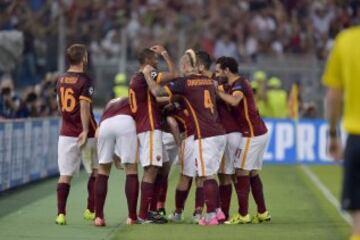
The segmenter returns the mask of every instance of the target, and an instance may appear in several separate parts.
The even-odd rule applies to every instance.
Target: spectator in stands
[[[254,72],[252,81],[254,82],[253,85],[256,89],[256,93],[255,98],[259,112],[262,117],[270,117],[269,106],[268,107],[267,96],[267,77],[265,72],[260,70],[255,72]]]
[[[280,79],[276,77],[271,77],[268,81],[267,85],[268,87],[266,94],[266,98],[268,109],[269,117],[274,118],[279,118],[281,119],[288,118],[288,99],[287,92],[282,88],[282,84]]]
[[[0,102],[0,116],[3,120],[4,119],[11,117],[11,109],[9,108],[9,104],[10,106],[12,105],[8,103],[11,102],[10,92],[10,88],[3,88],[1,89]]]
[[[231,38],[230,34],[226,32],[224,32],[219,35],[218,39],[215,44],[214,53],[214,57],[217,59],[223,56],[230,57],[237,59],[238,59],[237,48],[235,43]]]
[[[40,116],[38,107],[36,103],[37,103],[38,97],[35,92],[31,91],[26,95],[24,100],[22,101],[21,102],[19,109],[15,112],[14,117],[15,118],[23,118],[34,117],[38,117]]]

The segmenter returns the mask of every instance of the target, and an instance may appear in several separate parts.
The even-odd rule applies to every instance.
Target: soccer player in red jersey
[[[99,163],[98,174],[96,179],[95,192],[96,195],[95,202],[96,211],[95,226],[105,226],[105,220],[103,211],[108,187],[108,180],[113,160],[113,157],[119,158],[125,169],[126,175],[125,190],[128,206],[128,215],[127,224],[133,224],[137,222],[137,216],[136,211],[138,196],[139,183],[138,181],[136,157],[137,153],[137,143],[136,126],[130,108],[128,98],[118,98],[110,101],[107,105],[102,115],[97,135],[98,143],[98,151]]]
[[[168,219],[174,222],[179,222],[183,221],[182,214],[185,204],[192,182],[192,178],[196,176],[196,167],[194,155],[194,125],[191,118],[189,113],[186,109],[184,100],[182,98],[178,98],[175,102],[171,103],[171,110],[166,112],[168,121],[173,121],[173,134],[179,143],[179,159],[178,163],[180,166],[180,176],[177,184],[175,196],[175,204],[176,208],[174,212],[169,215]]]
[[[178,142],[180,141],[179,159],[178,163],[180,167],[180,174],[176,189],[175,200],[175,211],[167,218],[173,222],[182,222],[183,220],[182,213],[184,209],[186,200],[191,188],[193,178],[195,177],[196,183],[196,188],[195,207],[191,223],[198,223],[201,217],[204,202],[203,183],[202,179],[198,178],[196,174],[196,164],[194,154],[194,139],[195,127],[189,112],[186,108],[186,104],[183,98],[180,97],[172,104],[173,108],[173,112],[168,112],[169,116],[167,115],[168,121],[172,121],[172,132]]]
[[[174,126],[176,123],[175,119],[170,118],[167,114],[167,109],[169,105],[169,97],[164,97],[162,98],[157,98],[158,103],[160,104],[161,114],[161,128],[162,132],[163,152],[163,166],[160,170],[156,178],[155,183],[154,189],[155,193],[151,203],[150,210],[152,211],[156,211],[163,216],[166,216],[165,204],[167,195],[168,181],[168,177],[172,164],[177,160],[180,141],[180,139],[175,139],[174,137],[175,135],[171,132],[175,129]]]
[[[219,187],[220,201],[219,206],[225,215],[225,219],[229,219],[229,212],[231,200],[232,190],[232,177],[235,172],[234,166],[236,155],[240,154],[241,133],[239,125],[236,120],[232,114],[231,107],[221,99],[218,96],[216,102],[219,113],[220,122],[224,128],[226,135],[226,146],[224,155],[221,162],[219,171],[218,175],[219,181]],[[199,68],[199,72],[211,78],[215,78],[215,74],[210,71],[211,61],[209,54],[203,51],[196,52]],[[226,81],[223,81],[224,78],[217,78],[219,90],[228,92],[230,90],[229,86]]]
[[[238,74],[238,64],[235,59],[228,57],[220,57],[216,63],[216,77],[225,77],[231,89],[229,93],[222,91],[218,91],[218,95],[225,102],[232,106],[234,117],[238,120],[243,138],[241,145],[241,154],[236,159],[235,164],[237,179],[236,188],[239,204],[239,213],[234,216],[226,223],[230,224],[245,223],[249,223],[253,220],[254,222],[270,221],[271,217],[266,208],[263,191],[263,186],[258,171],[262,169],[263,157],[268,141],[268,131],[264,122],[260,116],[256,106],[252,89],[248,81]],[[248,212],[248,201],[250,189],[257,205],[258,214],[251,220],[251,218]]]
[[[166,81],[175,77],[175,68],[173,63],[166,50],[161,46],[155,46],[150,49],[144,49],[138,56],[140,67],[139,71],[132,78],[130,82],[129,95],[130,108],[133,114],[136,125],[139,142],[139,148],[140,162],[144,169],[144,174],[141,185],[141,196],[139,216],[138,215],[139,222],[145,223],[149,222],[164,223],[168,221],[156,212],[149,211],[151,201],[154,195],[154,185],[158,172],[159,168],[163,166],[163,156],[162,135],[160,123],[160,112],[155,98],[150,92],[143,73],[144,67],[148,65],[152,66],[153,68],[150,74],[152,79],[159,82]],[[160,73],[156,70],[158,61],[158,55],[162,55],[168,66],[169,72],[162,72]]]
[[[186,73],[184,77],[171,82],[164,87],[162,87],[151,78],[151,73],[154,69],[150,65],[146,66],[144,70],[145,77],[151,91],[154,96],[170,96],[170,98],[175,94],[182,95],[186,103],[186,106],[195,124],[195,155],[198,168],[197,174],[204,180],[204,194],[207,207],[207,213],[205,218],[201,219],[199,224],[204,225],[217,225],[218,221],[216,213],[216,206],[219,193],[218,184],[214,177],[218,171],[220,162],[225,149],[226,140],[224,135],[225,133],[218,121],[218,115],[217,108],[215,104],[216,90],[213,80],[205,76],[198,74],[195,54],[193,50],[187,50],[185,54],[180,61],[181,72]]]
[[[78,171],[82,159],[85,169],[90,175],[88,182],[88,205],[83,217],[88,220],[93,220],[95,216],[94,211],[94,189],[97,164],[95,133],[97,127],[92,110],[92,97],[94,90],[92,85],[92,81],[85,72],[88,60],[86,46],[79,44],[74,44],[67,49],[66,56],[70,66],[66,73],[62,74],[58,79],[56,88],[59,108],[61,115],[61,126],[58,147],[58,161],[60,176],[58,181],[57,190],[58,215],[56,219],[56,223],[62,225],[66,224],[66,203],[70,188],[70,183],[73,175]]]

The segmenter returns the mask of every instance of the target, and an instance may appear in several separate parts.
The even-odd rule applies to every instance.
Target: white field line
[[[338,200],[337,199],[330,191],[321,181],[311,170],[308,166],[302,165],[300,166],[303,171],[309,178],[316,187],[320,190],[323,195],[336,209],[341,217],[350,225],[352,225],[352,223],[351,216],[347,213],[342,211]]]

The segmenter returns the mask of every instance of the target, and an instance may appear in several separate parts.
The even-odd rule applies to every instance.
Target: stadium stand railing
[[[59,126],[59,118],[41,118],[39,119],[30,119],[16,120],[0,122],[0,192],[12,188],[34,181],[57,175],[58,174],[57,157],[57,146]]]

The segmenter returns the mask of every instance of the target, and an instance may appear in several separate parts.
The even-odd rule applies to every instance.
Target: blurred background
[[[360,3],[356,0],[221,0],[45,0],[0,0],[0,117],[4,119],[13,118],[50,116],[57,115],[57,107],[54,86],[58,74],[66,70],[64,55],[66,47],[74,43],[82,43],[87,45],[90,53],[90,64],[88,71],[95,81],[96,105],[101,108],[106,101],[115,96],[127,95],[127,87],[130,77],[138,68],[135,56],[138,50],[156,43],[164,44],[176,61],[187,48],[204,49],[215,59],[221,56],[233,56],[240,62],[240,72],[251,80],[257,98],[259,110],[264,117],[287,118],[291,117],[314,118],[322,117],[322,103],[324,90],[321,86],[320,80],[325,60],[336,36],[341,30],[360,22]]]

